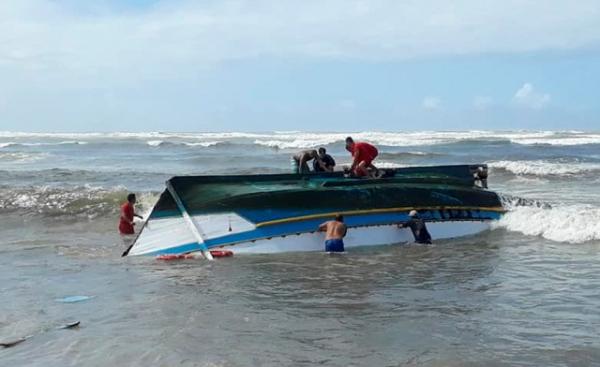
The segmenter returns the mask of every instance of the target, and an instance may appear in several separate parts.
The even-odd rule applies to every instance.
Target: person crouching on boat
[[[354,142],[353,137],[346,137],[346,150],[352,154],[353,162],[350,168],[350,172],[356,177],[364,177],[371,176],[376,177],[378,171],[376,167],[372,164],[373,160],[378,156],[378,151],[376,147],[366,142]]]
[[[326,149],[323,147],[318,148],[318,158],[313,160],[313,168],[315,172],[333,172],[336,164],[334,159],[330,155],[326,153]]]
[[[306,150],[299,152],[292,157],[292,161],[294,173],[307,173],[311,171],[309,167],[308,162],[314,159],[318,160],[319,158],[317,151],[313,149],[314,150]]]
[[[415,243],[426,244],[432,244],[431,238],[424,221],[420,218],[418,212],[415,210],[411,210],[409,214],[410,220],[405,223],[401,223],[397,226],[400,228],[410,228],[415,239]]]
[[[347,227],[343,221],[343,215],[337,214],[333,220],[322,223],[319,227],[318,231],[326,232],[325,243],[325,251],[330,252],[344,252],[344,244],[343,239],[346,235],[347,231]]]
[[[119,231],[121,235],[130,235],[135,233],[134,228],[135,225],[134,220],[134,216],[143,219],[143,217],[135,212],[135,208],[136,198],[135,194],[131,193],[127,197],[127,201],[121,207],[120,220],[119,227]]]

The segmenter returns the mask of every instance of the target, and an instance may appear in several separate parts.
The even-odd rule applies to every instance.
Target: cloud
[[[517,90],[513,98],[513,100],[516,104],[530,108],[538,110],[544,108],[549,103],[551,98],[549,94],[537,92],[534,87],[531,83],[525,83],[521,88]]]
[[[344,59],[385,61],[441,55],[457,55],[491,53],[516,53],[543,50],[560,50],[590,47],[600,43],[600,3],[595,0],[580,0],[576,2],[547,0],[542,8],[535,2],[467,1],[442,2],[433,0],[413,1],[378,0],[370,1],[333,0],[325,2],[314,0],[281,2],[261,0],[209,1],[161,0],[138,6],[118,7],[119,1],[100,0],[92,2],[38,0],[2,0],[0,4],[0,73],[9,74],[20,72],[29,77],[36,76],[41,78],[64,77],[75,83],[86,83],[85,77],[95,81],[99,75],[121,81],[140,78],[182,78],[227,61],[261,58],[285,58],[317,60]]]
[[[491,97],[487,96],[477,96],[473,98],[473,107],[478,110],[484,110],[488,108],[492,105],[493,101]]]
[[[426,96],[422,101],[421,105],[423,109],[430,110],[436,110],[440,108],[441,106],[441,101],[438,97]]]

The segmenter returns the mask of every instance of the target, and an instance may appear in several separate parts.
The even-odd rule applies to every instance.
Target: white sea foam
[[[214,146],[218,144],[222,143],[222,141],[212,141],[190,142],[167,141],[164,140],[151,140],[146,142],[146,144],[153,147],[157,147],[165,145],[183,145],[191,147],[199,146],[202,147],[207,147]]]
[[[147,141],[147,145],[155,147],[159,146],[165,142],[162,140],[150,140],[152,141]]]
[[[105,213],[112,213],[117,212],[119,203],[124,199],[126,192],[126,188],[122,186],[118,186],[107,189],[102,187],[87,185],[68,188],[59,188],[47,186],[40,186],[17,188],[6,188],[0,189],[0,210],[17,210],[41,214],[58,215],[64,214],[68,215],[79,214],[85,214],[92,217]]]
[[[517,175],[546,176],[570,176],[585,173],[600,171],[600,163],[585,163],[587,162],[572,163],[552,162],[540,160],[535,160],[533,161],[496,161],[488,162],[488,166],[494,169],[502,169]]]
[[[48,153],[34,153],[12,152],[0,152],[0,162],[2,161],[12,163],[29,163],[37,161],[44,159],[48,157]]]
[[[84,145],[89,143],[85,141],[60,141],[58,142],[10,142],[0,143],[0,148],[15,146],[23,146],[27,147],[42,146],[69,145]]]
[[[217,145],[224,142],[220,141],[206,141],[204,142],[183,142],[184,145],[192,147],[197,146],[205,147],[209,147]]]
[[[600,240],[600,208],[587,205],[565,205],[563,206],[554,206],[551,208],[545,208],[534,206],[521,206],[512,208],[498,221],[493,225],[497,228],[502,228],[532,236],[540,236],[556,242],[581,243],[594,240]]]
[[[164,141],[179,140],[204,142],[213,140],[226,141],[232,141],[249,140],[260,145],[285,149],[309,148],[343,141],[348,134],[359,140],[365,140],[379,145],[396,146],[416,146],[442,144],[471,140],[509,141],[513,143],[527,145],[536,145],[540,144],[559,145],[600,144],[600,133],[584,133],[576,131],[486,131],[474,130],[472,131],[429,131],[407,132],[360,132],[338,133],[316,133],[293,131],[279,131],[271,133],[216,132],[203,133],[129,132],[95,133],[36,133],[14,132],[0,132],[0,138],[11,139],[42,138],[75,141],[86,141],[92,139],[130,139],[155,141],[160,140]]]
[[[409,165],[397,163],[396,162],[380,161],[374,161],[373,164],[378,168],[398,168],[409,167]]]

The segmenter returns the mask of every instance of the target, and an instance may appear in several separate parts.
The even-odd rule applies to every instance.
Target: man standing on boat
[[[411,210],[409,214],[410,219],[408,222],[399,224],[398,227],[401,228],[410,228],[413,234],[416,243],[425,244],[432,244],[431,237],[426,227],[425,223],[419,216],[417,210]]]
[[[318,148],[318,159],[313,160],[313,168],[315,172],[333,172],[336,163],[334,159],[330,155],[326,153],[326,149],[323,147]]]
[[[119,227],[119,231],[121,235],[131,235],[135,233],[134,228],[134,216],[143,219],[143,217],[135,212],[135,208],[136,198],[135,194],[131,193],[127,197],[127,201],[121,207],[120,220]]]
[[[370,168],[375,176],[377,173],[377,168],[371,163],[378,156],[378,151],[376,147],[366,142],[354,142],[353,137],[346,137],[346,149],[352,154],[353,160],[352,166],[350,168],[350,172],[357,177],[364,177],[372,175],[369,170]]]
[[[311,171],[308,165],[308,162],[313,159],[318,160],[319,156],[316,150],[306,150],[299,152],[292,157],[292,161],[293,167],[295,173],[306,173]]]
[[[325,243],[325,251],[330,252],[344,252],[344,244],[343,239],[346,235],[347,231],[347,227],[343,221],[343,215],[337,214],[333,220],[322,223],[319,227],[318,231],[326,232]]]

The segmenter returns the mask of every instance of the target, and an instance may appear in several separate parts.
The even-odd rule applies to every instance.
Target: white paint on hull
[[[167,249],[181,245],[196,242],[196,238],[193,234],[183,217],[168,217],[160,218],[150,219],[145,225],[130,251],[129,255],[141,255]],[[197,227],[201,229],[205,238],[214,238],[229,234],[234,234],[253,230],[256,228],[254,224],[246,220],[235,213],[224,213],[226,214],[208,215],[198,215],[190,217]]]
[[[170,218],[151,219],[146,223],[135,243],[129,252],[129,255],[141,255],[173,247],[177,244],[183,244],[197,241],[182,217],[168,217]]]
[[[222,247],[234,252],[234,254],[256,254],[288,252],[323,251],[325,234],[321,232],[306,233],[289,235],[285,237],[276,237]],[[395,225],[375,226],[350,228],[344,242],[346,248],[414,242],[414,238],[410,229],[405,228],[400,229]],[[426,223],[433,240],[454,238],[476,234],[490,229],[490,221],[452,221],[450,222],[436,222]]]
[[[141,255],[163,251],[179,246],[196,242],[195,238],[182,217],[151,219],[145,226],[128,255]],[[324,251],[324,232],[312,232],[311,233],[291,234],[284,237],[274,237],[270,239],[262,239],[223,246],[237,254],[250,253],[266,253],[316,251]],[[396,225],[381,225],[350,228],[344,241],[346,248],[365,246],[392,244],[410,242],[414,240],[411,231],[405,228],[400,230]],[[213,235],[207,238],[216,237],[225,234],[239,233],[252,230],[256,227],[235,214],[220,215],[217,219],[207,219],[208,216],[195,216],[191,218],[202,226],[204,233]],[[489,221],[448,221],[446,222],[428,222],[427,226],[433,239],[443,239],[475,234],[487,230],[490,226]],[[233,224],[229,233],[229,220]]]

